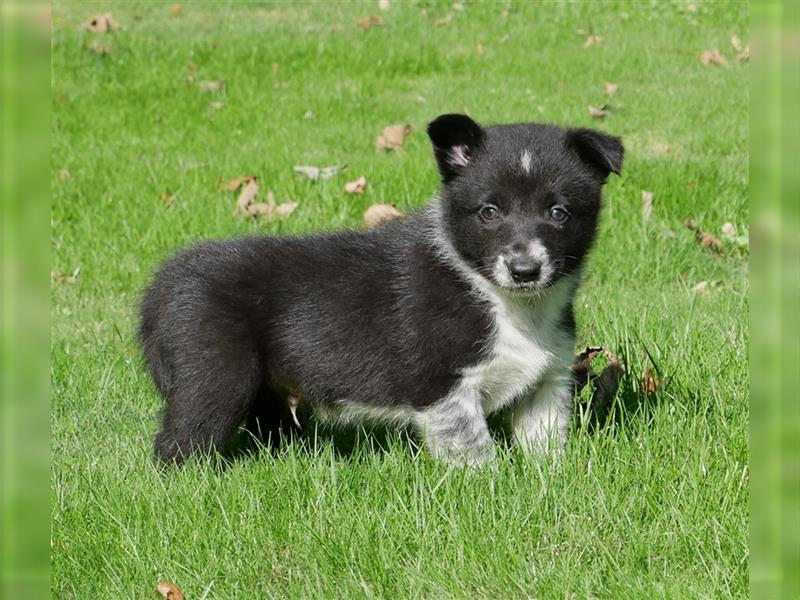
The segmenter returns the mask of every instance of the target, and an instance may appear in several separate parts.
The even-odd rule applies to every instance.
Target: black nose
[[[508,268],[513,280],[517,283],[531,282],[538,279],[541,271],[541,262],[530,257],[524,256],[510,259]]]

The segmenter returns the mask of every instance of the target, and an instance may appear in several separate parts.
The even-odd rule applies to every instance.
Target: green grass
[[[79,273],[75,284],[52,284],[52,597],[147,598],[161,579],[180,584],[188,598],[378,597],[539,598],[740,598],[748,595],[748,484],[742,473],[748,461],[748,401],[747,256],[728,243],[720,257],[700,247],[681,221],[689,216],[714,234],[728,221],[744,232],[748,219],[748,67],[734,62],[730,35],[748,40],[747,6],[730,2],[701,5],[695,14],[674,3],[468,4],[462,13],[447,3],[392,4],[383,26],[360,31],[354,22],[379,10],[370,4],[186,4],[180,18],[169,17],[169,4],[55,4],[53,11],[52,257],[54,270]],[[559,465],[530,461],[505,448],[494,472],[447,472],[402,433],[358,432],[352,445],[323,429],[276,456],[261,451],[224,466],[201,460],[162,476],[151,465],[151,444],[161,403],[141,365],[133,334],[137,294],[161,259],[193,240],[250,233],[293,233],[361,226],[361,214],[372,202],[395,202],[406,212],[423,204],[437,189],[437,176],[423,129],[439,113],[464,110],[483,123],[531,120],[598,127],[622,136],[627,148],[624,174],[608,183],[600,237],[577,306],[580,344],[600,344],[624,357],[628,366],[614,423],[593,433],[579,425]],[[218,190],[218,181],[252,173],[281,200],[300,201],[298,211],[281,222],[238,222],[232,218],[234,195]],[[400,153],[376,153],[371,144],[383,126],[404,121],[416,128]],[[294,164],[348,164],[346,172],[316,185],[291,172]],[[125,28],[107,35],[85,33],[82,22],[108,9]],[[653,398],[639,395],[637,381],[649,366],[669,381]],[[198,64],[196,79],[226,79],[224,91],[206,94],[186,82],[187,63]],[[694,52],[717,47],[729,57],[730,67],[703,66]],[[344,195],[343,183],[364,174],[369,182],[364,197]],[[617,110],[603,121],[591,120],[587,108],[609,101]],[[642,189],[655,192],[653,217],[645,223],[640,210]],[[604,36],[604,44],[584,49],[580,28]],[[106,57],[86,50],[96,37],[112,45]],[[703,295],[690,290],[701,279],[721,282]],[[610,101],[603,94],[604,80],[621,85]],[[167,208],[159,198],[164,191],[175,195]],[[433,21],[451,13],[446,27]]]

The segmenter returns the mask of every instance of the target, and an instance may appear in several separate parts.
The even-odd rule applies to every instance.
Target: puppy
[[[619,139],[593,130],[530,123],[482,127],[465,115],[451,114],[438,117],[427,128],[442,181],[440,194],[421,211],[373,230],[291,237],[262,236],[199,243],[167,260],[143,295],[139,336],[148,369],[166,404],[154,452],[166,463],[179,462],[196,452],[222,448],[242,423],[261,417],[269,430],[295,419],[298,404],[339,420],[369,418],[415,425],[432,456],[459,463],[482,464],[496,454],[485,416],[506,410],[515,440],[526,453],[542,453],[563,447],[572,410],[571,364],[576,340],[572,303],[581,278],[581,268],[595,238],[603,184],[610,173],[620,173],[624,149]]]

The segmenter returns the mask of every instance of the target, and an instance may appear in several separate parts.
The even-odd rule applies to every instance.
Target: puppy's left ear
[[[438,117],[428,125],[427,131],[433,145],[434,153],[442,178],[445,183],[459,175],[469,163],[475,152],[483,142],[485,133],[481,126],[466,115],[458,114],[446,114]]]
[[[624,155],[624,148],[620,138],[608,135],[592,129],[584,128],[568,129],[567,138],[567,144],[575,150],[583,162],[602,175],[605,180],[610,173],[620,174]]]

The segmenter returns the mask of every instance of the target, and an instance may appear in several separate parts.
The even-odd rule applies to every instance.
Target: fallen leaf
[[[187,66],[188,73],[186,79],[187,83],[193,83],[198,67],[197,63],[188,63]]]
[[[460,2],[454,2],[452,5],[452,9],[458,12],[462,12],[466,9],[465,8],[464,4]]]
[[[259,186],[256,177],[251,177],[243,186],[236,202],[236,207],[233,215],[238,218],[244,215],[248,214],[249,208],[254,201],[259,191]]]
[[[703,248],[711,250],[718,253],[722,251],[723,246],[721,241],[715,235],[703,231],[693,219],[686,218],[683,223],[685,227],[695,232],[695,235],[698,242]]]
[[[642,190],[641,194],[642,200],[642,214],[643,220],[648,221],[650,220],[652,214],[653,202],[654,197],[653,192]]]
[[[665,379],[656,379],[651,369],[647,368],[644,376],[640,382],[640,392],[649,397],[654,395],[665,383]]]
[[[107,55],[111,53],[112,49],[111,45],[101,41],[95,38],[86,48],[91,52],[101,55]]]
[[[710,65],[715,64],[719,66],[725,67],[729,66],[727,60],[723,54],[717,49],[713,49],[711,50],[707,50],[700,53],[700,59],[702,63],[707,66]]]
[[[65,181],[69,179],[70,178],[70,174],[68,170],[66,169],[60,169],[58,172],[58,176],[60,180]]]
[[[475,44],[475,52],[477,56],[483,56],[484,52],[484,48],[480,42]]]
[[[596,45],[601,45],[605,39],[601,36],[597,35],[590,35],[586,37],[586,38],[582,47],[587,48]]]
[[[115,30],[120,28],[120,24],[113,17],[111,12],[107,13],[99,14],[93,17],[85,24],[85,28],[89,31],[103,33]]]
[[[577,396],[586,385],[598,376],[591,367],[591,363],[598,354],[604,349],[598,346],[594,347],[588,345],[586,349],[576,356],[571,368],[575,385],[574,395]]]
[[[246,183],[255,178],[254,176],[242,176],[233,179],[224,184],[223,184],[222,188],[229,191],[237,191],[242,184]]]
[[[742,42],[738,35],[734,34],[730,37],[730,42],[733,48],[737,53],[742,51],[743,47]]]
[[[383,20],[381,17],[372,15],[374,16],[364,17],[357,20],[356,24],[358,28],[365,30],[371,27],[379,26],[383,26]]]
[[[741,52],[737,54],[736,59],[738,63],[744,63],[749,61],[750,55],[750,48],[748,44]]]
[[[60,271],[56,270],[51,272],[51,279],[55,282],[60,284],[64,284],[71,285],[75,284],[78,276],[80,272],[80,267],[78,267],[69,275],[65,274]]]
[[[589,106],[589,113],[591,117],[599,119],[604,118],[609,114],[608,105],[604,105],[601,107],[597,107]]]
[[[604,90],[605,94],[610,96],[616,94],[619,88],[618,84],[611,82],[604,82]]]
[[[162,202],[165,206],[170,206],[174,199],[174,195],[169,193],[170,192],[163,192],[159,197]]]
[[[288,88],[288,84],[286,82],[282,81],[278,81],[273,84],[273,88],[276,89],[284,89]]]
[[[184,594],[176,585],[168,582],[162,582],[156,585],[156,591],[166,599],[169,600],[184,600]]]
[[[383,128],[380,135],[375,139],[375,146],[376,150],[384,149],[389,150],[394,150],[403,146],[406,137],[413,131],[413,127],[409,124],[400,124],[388,126]]]
[[[209,108],[212,110],[216,111],[222,109],[224,106],[224,102],[220,101],[214,101],[209,104]]]
[[[445,26],[449,24],[451,20],[451,16],[447,15],[446,17],[436,18],[433,22],[435,26]]]
[[[360,178],[354,181],[345,184],[345,192],[352,194],[363,194],[365,190],[366,184],[367,182],[365,177],[361,176]]]
[[[384,11],[384,12],[389,10],[390,8],[390,4],[389,0],[379,0],[378,2],[378,6],[379,10]]]
[[[367,228],[373,228],[383,223],[403,216],[403,213],[397,208],[396,204],[372,204],[365,212],[363,216],[365,224]]]
[[[695,231],[699,229],[699,227],[696,222],[692,219],[688,218],[683,221],[683,225],[687,228]]]
[[[704,293],[708,289],[710,284],[709,281],[704,280],[699,282],[692,287],[690,291],[697,293]]]
[[[336,165],[322,168],[314,166],[301,165],[297,165],[292,168],[296,172],[305,175],[314,182],[320,179],[328,179],[340,171],[345,169],[346,165]]]
[[[279,204],[276,203],[274,193],[270,190],[267,194],[267,203],[252,203],[246,209],[246,214],[250,216],[261,216],[270,219],[275,219],[282,218],[291,214],[300,204],[293,202],[287,202]]]
[[[172,17],[178,17],[182,15],[183,11],[183,5],[181,4],[173,4],[170,9],[170,13]]]
[[[198,87],[200,91],[207,92],[215,92],[221,90],[225,84],[224,80],[203,80],[198,83]]]

